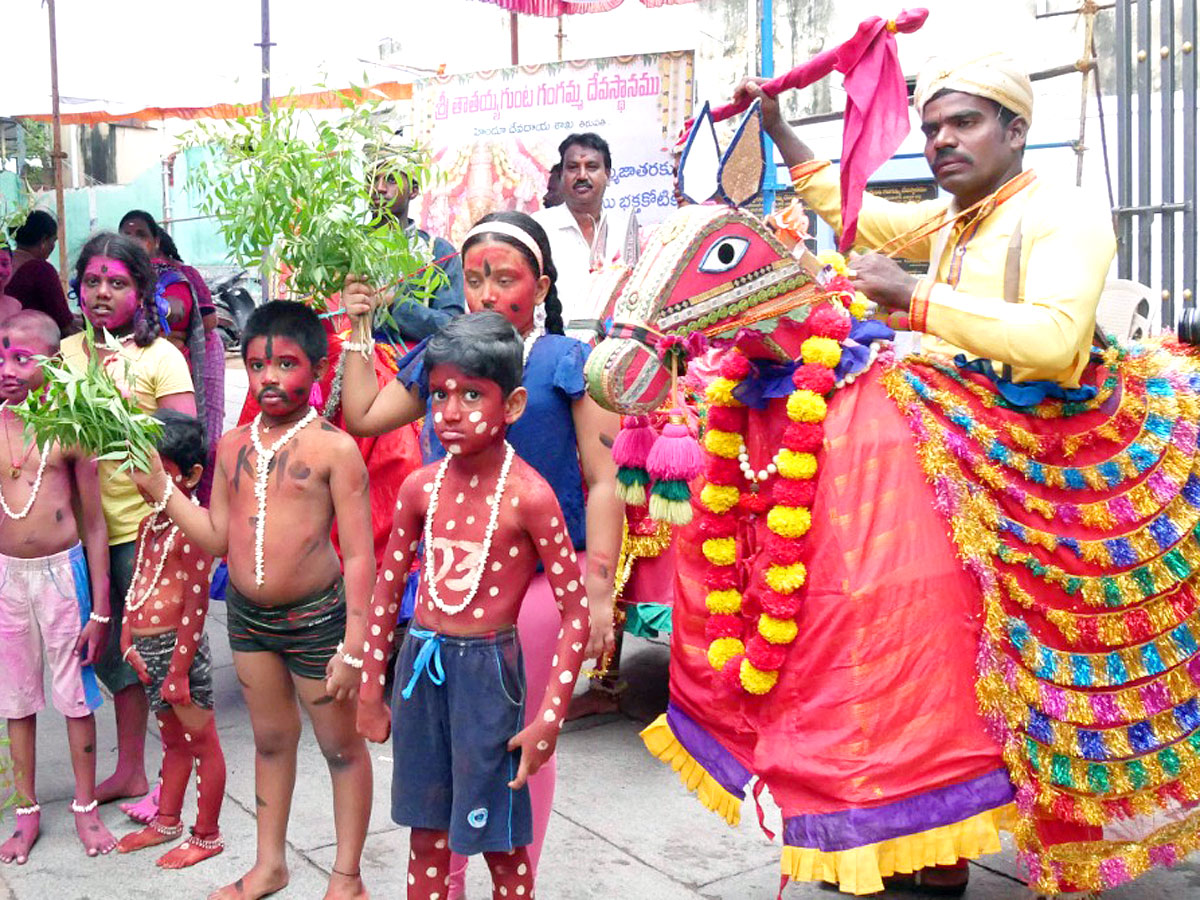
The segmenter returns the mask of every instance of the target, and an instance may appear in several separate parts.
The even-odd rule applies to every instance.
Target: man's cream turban
[[[992,100],[1032,122],[1033,90],[1029,77],[1013,58],[1003,52],[983,53],[957,59],[949,58],[936,59],[928,63],[918,77],[914,94],[914,103],[919,115],[927,101],[941,91],[946,90],[971,94]]]

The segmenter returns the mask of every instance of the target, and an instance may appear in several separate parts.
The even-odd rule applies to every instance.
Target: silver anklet
[[[183,830],[182,822],[179,822],[172,826],[168,826],[160,824],[155,817],[148,823],[149,827],[165,837],[172,838],[177,837],[182,834]]]
[[[41,808],[39,802],[25,807],[15,807],[15,815],[20,816],[31,815],[40,813]]]
[[[92,812],[97,808],[98,802],[95,798],[91,802],[85,805],[81,805],[73,799],[70,805],[72,812],[79,814],[84,814]]]
[[[218,832],[217,836],[211,839],[204,839],[196,836],[193,829],[191,836],[181,844],[181,848],[193,845],[205,850],[211,850],[224,849],[223,839]]]

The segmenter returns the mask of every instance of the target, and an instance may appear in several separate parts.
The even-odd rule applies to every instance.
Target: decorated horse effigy
[[[1078,390],[1024,390],[1001,379],[993,366],[931,355],[896,358],[888,325],[871,319],[833,259],[828,265],[741,208],[761,177],[760,123],[752,108],[729,149],[711,167],[715,184],[661,225],[613,300],[613,325],[588,362],[592,396],[642,430],[650,412],[677,406],[680,378],[701,384],[699,459],[636,434],[618,441],[623,484],[639,488],[661,517],[676,524],[670,706],[642,737],[707,807],[736,825],[745,796],[768,790],[783,815],[782,874],[791,879],[833,881],[852,894],[878,891],[883,878],[999,851],[998,830],[1012,830],[1025,874],[1039,892],[1103,890],[1183,858],[1200,844],[1200,466],[1200,356],[1172,340],[1097,345]]]

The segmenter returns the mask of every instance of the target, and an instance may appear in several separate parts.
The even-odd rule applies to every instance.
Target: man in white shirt
[[[603,200],[611,170],[611,154],[607,142],[596,133],[572,133],[559,146],[561,170],[560,187],[563,204],[536,212],[532,216],[546,229],[557,274],[556,282],[563,309],[563,319],[570,331],[572,320],[595,319],[599,311],[589,302],[590,272],[615,262],[634,262],[626,254],[630,228],[629,213],[614,209],[604,210]],[[631,245],[636,248],[636,238]]]

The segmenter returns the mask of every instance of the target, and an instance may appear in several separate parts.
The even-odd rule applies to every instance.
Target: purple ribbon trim
[[[668,706],[666,714],[668,724],[674,736],[698,764],[727,791],[739,799],[745,799],[745,787],[751,777],[751,772],[743,766],[702,727],[672,702]]]
[[[831,813],[798,815],[784,819],[784,844],[828,852],[846,850],[949,825],[1013,802],[1014,791],[1006,771],[998,769],[972,780],[926,792],[879,807],[853,809]]]

